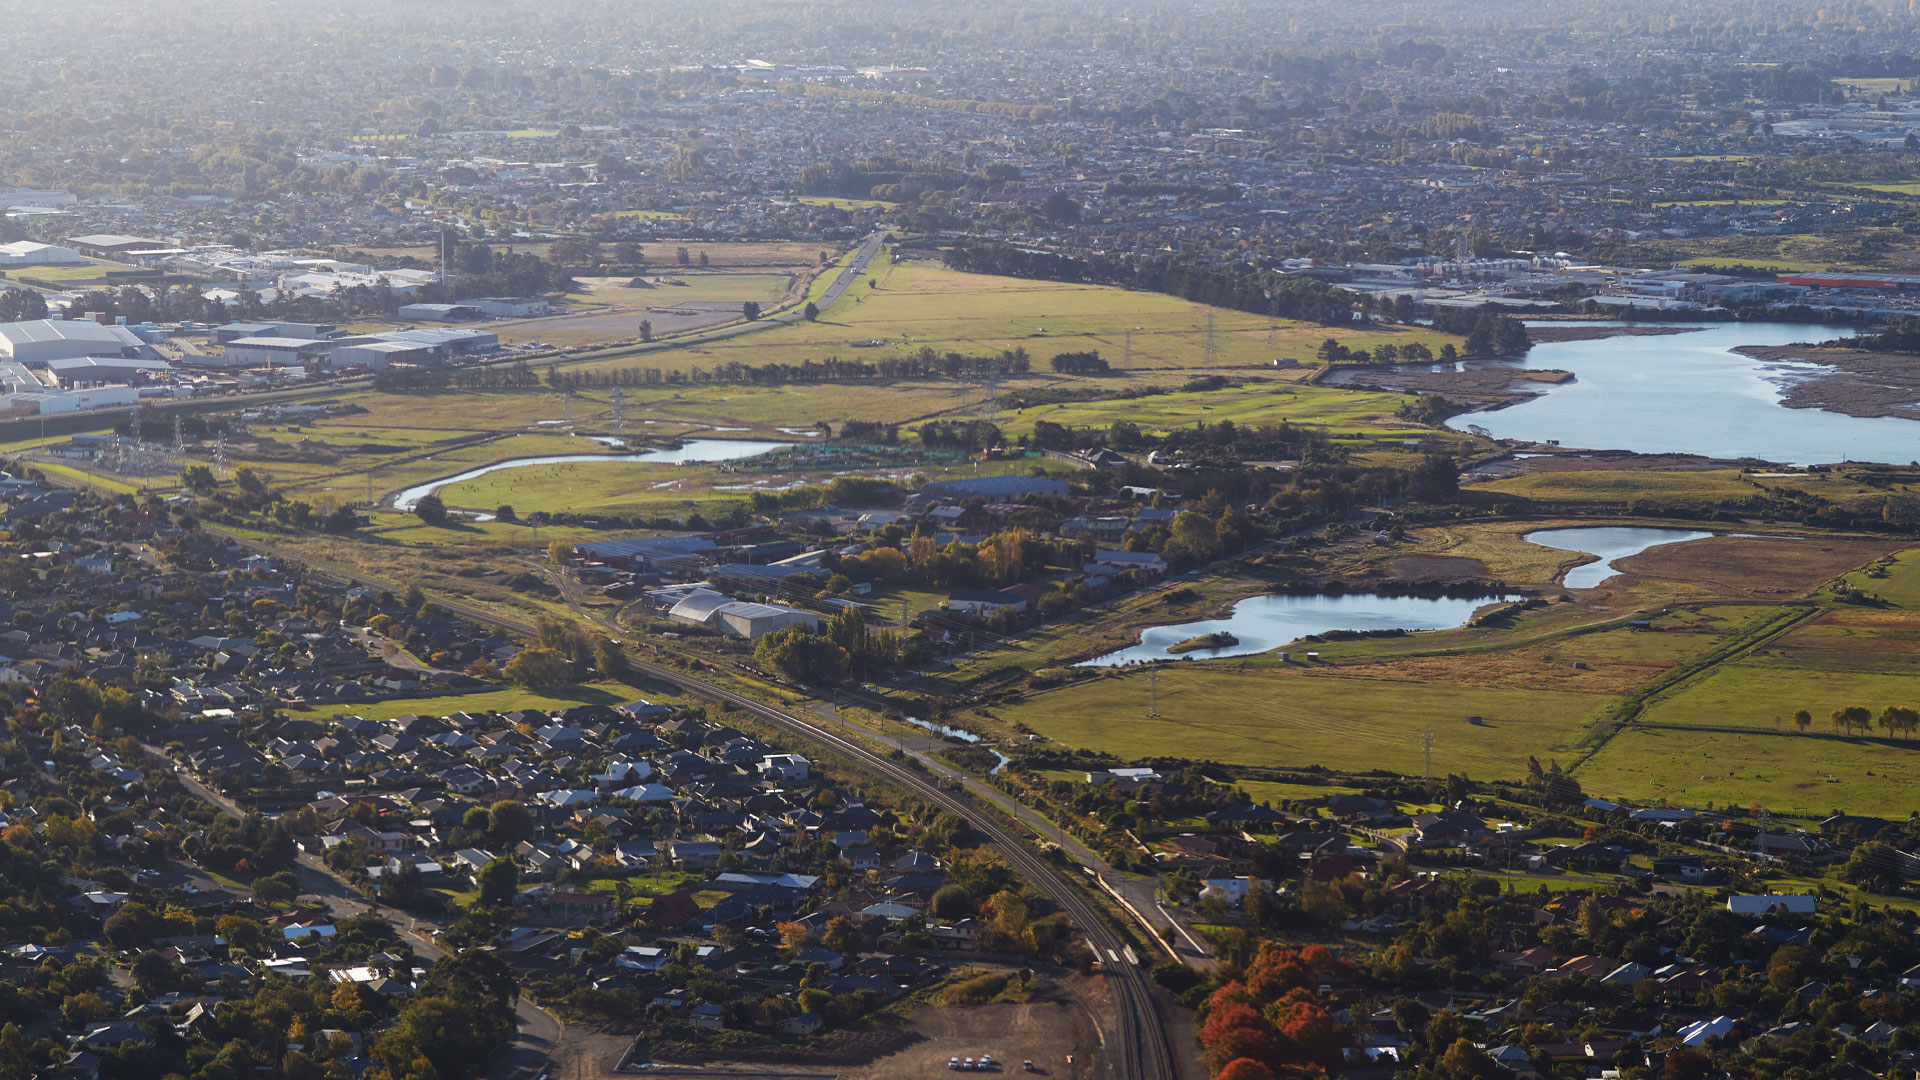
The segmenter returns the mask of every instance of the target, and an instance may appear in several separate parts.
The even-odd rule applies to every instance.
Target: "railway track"
[[[856,742],[763,702],[698,679],[685,672],[631,656],[633,669],[680,686],[690,694],[740,709],[771,727],[854,762],[968,822],[1081,929],[1099,960],[1113,990],[1118,1043],[1107,1056],[1115,1080],[1179,1080],[1180,1071],[1159,1006],[1139,959],[1088,900],[1075,881],[1043,859],[985,811],[935,781]],[[533,624],[457,600],[435,598],[434,603],[469,620],[524,636],[536,634]],[[235,536],[239,542],[270,556],[305,564],[317,572],[373,588],[390,588],[388,582],[277,552],[271,545]]]

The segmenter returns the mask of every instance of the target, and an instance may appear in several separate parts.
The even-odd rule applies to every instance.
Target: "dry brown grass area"
[[[1484,563],[1477,559],[1458,556],[1430,555],[1410,555],[1393,559],[1386,565],[1387,572],[1394,580],[1410,582],[1431,581],[1447,582],[1488,577],[1488,572]]]
[[[1555,655],[1551,645],[1500,653],[1405,658],[1342,667],[1342,672],[1371,679],[1522,690],[1553,690],[1607,694],[1626,693],[1672,666],[1672,661],[1612,661],[1575,666],[1585,662]]]
[[[1657,581],[1687,584],[1721,596],[1746,599],[1777,600],[1802,597],[1849,570],[1871,562],[1899,548],[1894,541],[1863,539],[1854,540],[1825,537],[1793,538],[1720,536],[1708,539],[1657,547],[1614,564],[1628,576],[1620,580],[1634,584]]]

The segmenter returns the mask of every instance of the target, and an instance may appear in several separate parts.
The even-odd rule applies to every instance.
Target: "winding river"
[[[411,512],[421,499],[448,486],[504,470],[553,464],[598,463],[683,464],[737,460],[784,448],[792,444],[745,440],[697,439],[688,441],[680,447],[625,454],[595,454],[561,455],[522,458],[499,462],[410,487],[398,493],[393,500],[394,508]]]
[[[1614,567],[1615,561],[1636,555],[1653,547],[1710,538],[1717,534],[1710,532],[1668,528],[1622,527],[1576,527],[1536,531],[1525,535],[1524,539],[1532,543],[1557,550],[1596,555],[1597,561],[1572,568],[1564,576],[1564,586],[1571,588],[1591,588],[1622,572]]]

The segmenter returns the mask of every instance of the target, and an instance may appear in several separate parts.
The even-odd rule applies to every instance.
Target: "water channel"
[[[1575,527],[1532,532],[1523,536],[1528,542],[1558,550],[1596,555],[1598,561],[1577,566],[1565,573],[1564,584],[1570,588],[1591,588],[1622,572],[1614,567],[1615,561],[1635,555],[1657,546],[1710,538],[1716,533],[1668,528],[1615,527]]]
[[[1335,595],[1261,595],[1239,600],[1229,618],[1147,628],[1139,644],[1082,662],[1079,666],[1118,666],[1136,662],[1175,659],[1207,659],[1251,655],[1275,649],[1306,636],[1337,630],[1413,630],[1446,629],[1465,625],[1481,607],[1518,596],[1466,599],[1348,593]],[[1237,645],[1173,654],[1167,649],[1197,636],[1224,631],[1236,637]]]
[[[400,511],[411,511],[420,499],[445,487],[504,470],[534,466],[577,463],[683,464],[737,460],[788,447],[792,444],[748,440],[694,439],[677,448],[652,450],[638,453],[559,455],[513,459],[477,468],[410,487],[395,496],[393,506]]]
[[[1732,351],[1736,347],[1825,341],[1852,333],[1847,327],[1749,322],[1703,325],[1675,335],[1631,336],[1539,344],[1520,360],[1477,362],[1478,366],[1566,370],[1575,380],[1557,385],[1529,384],[1540,396],[1509,407],[1455,416],[1447,424],[1460,431],[1478,425],[1497,437],[1591,449],[1609,449],[1651,453],[1689,453],[1724,458],[1752,457],[1792,465],[1861,461],[1903,464],[1920,458],[1920,422],[1891,417],[1863,418],[1817,409],[1790,409],[1781,404],[1784,389],[1827,370],[1820,364],[1755,359]]]

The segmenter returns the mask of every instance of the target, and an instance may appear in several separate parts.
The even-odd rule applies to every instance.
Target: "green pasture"
[[[1652,703],[1641,716],[1643,723],[1693,729],[1722,728],[1798,732],[1791,716],[1802,707],[1815,717],[1809,733],[1829,734],[1835,731],[1829,718],[1833,710],[1846,706],[1866,706],[1876,715],[1886,706],[1920,704],[1920,673],[1907,664],[1907,671],[1825,670],[1793,665],[1769,654],[1724,665]],[[1773,653],[1779,646],[1769,645],[1766,652]]]
[[[1743,499],[1756,493],[1757,487],[1738,470],[1675,471],[1594,469],[1534,473],[1472,484],[1473,491],[1495,492],[1543,503],[1591,503],[1624,504],[1636,501],[1687,501]]]
[[[1833,810],[1902,817],[1920,805],[1920,751],[1875,742],[1731,730],[1707,732],[1653,727],[1624,730],[1573,772],[1587,793],[1622,799],[1667,801],[1691,807],[1760,805],[1778,814],[1822,816]]]
[[[1004,722],[1022,724],[1064,746],[1097,748],[1129,758],[1168,756],[1275,767],[1323,766],[1339,770],[1385,769],[1416,776],[1423,770],[1422,733],[1434,732],[1434,769],[1488,779],[1524,776],[1527,757],[1569,757],[1607,699],[1599,695],[1391,681],[1269,669],[1242,673],[1219,666],[1182,663],[1161,668],[1157,691],[1159,718],[1147,717],[1149,680],[1145,671],[1105,677],[1047,692],[995,711]],[[1468,724],[1470,714],[1485,717],[1484,725]]]
[[[1427,434],[1427,430],[1395,420],[1393,411],[1408,399],[1404,395],[1351,390],[1313,385],[1251,383],[1219,390],[1163,393],[1140,398],[1069,402],[1020,410],[1001,423],[1009,434],[1031,433],[1035,424],[1043,420],[1069,427],[1106,427],[1117,421],[1133,422],[1148,431],[1159,432],[1203,422],[1211,425],[1230,420],[1238,426],[1292,423],[1380,433],[1381,429],[1401,429],[1409,438]],[[1078,385],[1098,384],[1094,380],[1082,379]]]
[[[1025,347],[1039,372],[1057,352],[1098,350],[1114,367],[1135,370],[1204,368],[1208,363],[1208,316],[1213,316],[1213,364],[1220,367],[1268,366],[1277,357],[1311,361],[1321,342],[1332,336],[1353,347],[1422,342],[1435,350],[1457,338],[1418,329],[1391,326],[1349,331],[1208,307],[1165,295],[1112,288],[961,273],[923,262],[889,263],[883,252],[867,271],[817,322],[802,322],[676,352],[687,365],[705,367],[731,361],[797,363],[806,358],[866,358],[865,342],[886,342],[871,352],[878,355],[909,353],[924,347],[975,354]],[[831,270],[817,277],[808,297],[817,299],[835,275]],[[676,362],[663,354],[651,354],[645,364],[666,367]]]
[[[1845,582],[1854,588],[1873,593],[1892,606],[1904,610],[1920,609],[1920,547],[1898,553],[1892,560],[1885,577],[1872,576],[1863,570],[1850,573],[1844,577]]]

